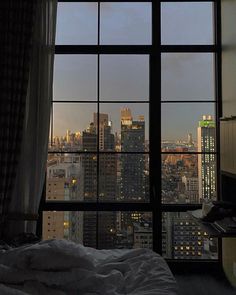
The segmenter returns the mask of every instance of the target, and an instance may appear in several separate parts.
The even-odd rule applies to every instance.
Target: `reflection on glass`
[[[88,104],[84,103],[54,103],[53,110],[53,145],[50,149],[50,151],[62,151],[66,152],[83,151],[97,151],[97,135],[96,128],[93,117],[96,112],[97,105],[92,103]]]
[[[161,92],[162,100],[205,100],[215,100],[214,85],[214,53],[163,53],[161,59],[161,65],[162,69],[161,76],[162,94]]]
[[[145,55],[100,55],[100,101],[111,100],[109,101],[116,100],[128,101],[131,100],[149,100],[149,56]]]
[[[63,211],[60,212],[56,211],[43,211],[43,240],[47,240],[52,238],[63,239],[61,238],[68,239],[86,246],[100,249],[125,248],[147,248],[152,249],[152,213],[146,212],[96,212],[90,212],[86,211],[82,212],[72,211],[73,212]]]
[[[118,2],[114,3],[101,3],[101,25],[100,29],[101,33],[101,44],[122,45],[134,45],[151,44],[151,26],[152,22],[151,17],[151,3],[121,3]]]
[[[137,103],[133,104],[129,103],[124,104],[116,103],[115,104],[109,103],[100,103],[100,130],[99,132],[100,136],[99,143],[101,151],[110,151],[115,149],[115,151],[128,152],[141,152],[148,151],[149,147],[149,105],[143,103],[141,104]]]
[[[68,55],[55,55],[54,70],[54,95],[53,99],[56,100],[72,101],[81,100],[89,101],[93,100],[97,100],[97,55]]]
[[[94,154],[48,154],[47,169],[46,194],[46,200],[51,201],[83,201],[85,202],[96,201],[97,197],[97,156]]]
[[[104,154],[99,154],[99,201],[130,202],[149,202],[149,158],[147,154],[111,154],[108,153]]]
[[[97,20],[98,14],[98,6],[96,2],[92,3],[60,3],[59,1],[57,8],[57,13],[56,36],[56,44],[61,45],[76,45],[74,44],[83,45],[93,45],[97,44],[97,34],[98,30],[97,26],[98,22]]]
[[[196,2],[191,3],[187,2],[186,3],[176,2],[172,2],[168,3],[161,3],[161,43],[164,44],[181,45],[200,44],[202,45],[213,44],[214,41],[213,36],[213,5],[211,2],[207,3]]]
[[[165,151],[172,150],[172,151],[178,147],[187,149],[184,151],[214,152],[216,149],[216,141],[215,136],[216,132],[215,113],[215,107],[214,103],[162,103],[162,129],[161,127],[162,134],[162,147]]]
[[[201,227],[187,214],[184,212],[166,212],[162,214],[162,253],[163,257],[173,259],[218,259],[218,246],[217,239],[213,239],[208,236],[207,232],[203,231]]]

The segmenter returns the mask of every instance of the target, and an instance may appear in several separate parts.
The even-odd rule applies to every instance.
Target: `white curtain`
[[[16,180],[12,197],[9,209],[9,214],[15,216],[22,214],[37,214],[40,201],[43,189],[46,167],[48,144],[49,133],[53,78],[54,49],[55,39],[56,22],[57,0],[38,0],[35,24],[33,28],[34,32],[34,39],[32,45],[32,51],[29,82],[26,103],[26,112],[24,126],[20,160],[18,166]],[[23,232],[31,232],[35,233],[36,227],[36,221],[9,220],[7,231],[9,238]]]

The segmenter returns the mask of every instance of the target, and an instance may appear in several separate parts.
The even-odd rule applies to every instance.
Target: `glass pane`
[[[97,156],[94,154],[48,154],[47,169],[46,196],[46,200],[51,201],[56,201],[60,200],[67,201],[83,201],[87,202],[92,201],[96,201],[97,197]]]
[[[93,117],[97,110],[97,105],[92,103],[88,104],[82,103],[54,103],[53,108],[53,147],[51,147],[50,151],[62,151],[66,152],[77,151],[97,151],[97,134],[95,125],[93,121]]]
[[[146,212],[122,212],[118,211],[108,212],[81,212],[71,211],[73,212],[64,211],[60,212],[56,211],[43,211],[43,240],[46,240],[54,238],[61,239],[68,239],[81,244],[85,246],[102,249],[123,248],[147,248],[152,249],[152,213]],[[96,237],[99,239],[96,241]]]
[[[101,44],[126,45],[151,44],[151,3],[118,3],[101,3]]]
[[[100,103],[100,117],[106,115],[107,115],[110,120],[109,125],[110,126],[108,135],[113,133],[115,142],[115,150],[123,152],[141,152],[148,151],[149,147],[149,105],[143,103],[141,104],[137,103],[133,104],[107,103]],[[100,143],[100,150],[110,151],[110,149]],[[103,126],[100,126],[100,134],[101,134]],[[106,139],[105,134],[103,141]],[[100,141],[102,138],[100,135]]]
[[[97,100],[97,55],[68,55],[55,55],[54,70],[54,85],[53,83],[54,91],[54,100],[73,101],[79,100],[86,101]]]
[[[199,225],[185,212],[166,212],[162,214],[162,253],[163,257],[173,259],[218,259],[218,246],[217,239],[213,239],[208,236],[207,232],[203,231]]]
[[[100,55],[100,100],[120,100],[124,101],[131,100],[149,100],[149,55]]]
[[[210,53],[163,53],[161,58],[162,74],[161,78],[162,94],[162,100],[215,100],[215,89],[214,79],[215,75],[214,70],[214,54]]]
[[[152,249],[153,234],[152,233],[152,213],[148,212],[119,212],[100,212],[98,216],[104,216],[105,221],[107,214],[115,214],[116,223],[115,228],[115,235],[114,230],[110,231],[114,237],[114,244],[113,248],[119,248],[117,249],[126,248],[124,249],[131,248],[147,248]],[[102,219],[98,222],[100,229],[103,220]]]
[[[56,38],[56,44],[61,45],[69,45],[80,44],[88,45],[97,44],[98,30],[97,26],[98,24],[98,6],[96,2],[92,3],[58,3],[57,10]]]
[[[161,40],[162,44],[166,44],[179,45],[183,44],[187,45],[192,44],[202,44],[200,45],[212,44],[214,43],[213,24],[213,4],[209,2],[210,3],[203,3],[199,2],[193,3],[169,2],[171,3],[161,3]]]
[[[162,202],[170,204],[183,203],[199,203],[199,189],[198,166],[198,156],[193,154],[163,154],[162,157]]]
[[[162,147],[163,151],[173,151],[177,148],[184,149],[183,151],[216,152],[216,140],[215,135],[216,131],[215,116],[215,105],[212,103],[167,103],[162,105],[162,126],[161,130],[162,134]]]
[[[111,154],[107,153],[105,154],[99,154],[99,199],[102,203],[102,201],[129,202],[149,202],[149,156],[146,154]]]
[[[200,203],[204,200],[216,200],[216,183],[217,179],[216,162],[216,154],[162,154],[162,202],[165,203],[175,204],[180,203]],[[179,152],[179,149],[175,150]]]

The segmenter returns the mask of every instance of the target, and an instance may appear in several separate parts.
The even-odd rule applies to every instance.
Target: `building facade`
[[[198,162],[199,196],[199,202],[202,202],[202,200],[212,200],[216,199],[216,174],[217,176],[216,169],[216,156],[214,153],[216,150],[216,126],[212,116],[210,115],[204,115],[201,121],[199,121],[198,132],[198,152],[205,154],[198,154]]]

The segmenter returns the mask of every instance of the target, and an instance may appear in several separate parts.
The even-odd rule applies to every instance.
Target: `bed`
[[[106,295],[118,295],[122,294],[137,295],[173,295],[177,294],[177,285],[175,280],[164,259],[159,255],[148,249],[118,250],[98,250],[90,248],[65,240],[47,240],[31,245],[27,245],[6,250],[0,250],[0,295],[24,295],[28,294],[45,295],[93,295],[97,294]]]

